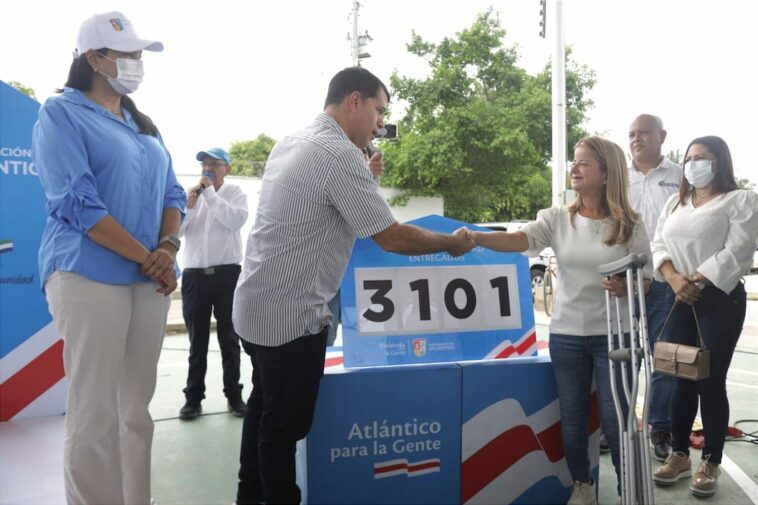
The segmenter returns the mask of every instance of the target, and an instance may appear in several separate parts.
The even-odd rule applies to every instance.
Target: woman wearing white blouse
[[[594,377],[599,398],[601,422],[610,446],[617,477],[619,472],[619,432],[611,393],[607,341],[607,326],[604,289],[608,289],[616,296],[625,296],[626,290],[625,281],[615,278],[611,281],[601,279],[597,272],[598,265],[616,260],[632,253],[650,255],[650,247],[643,223],[632,209],[628,200],[628,174],[624,153],[618,145],[599,137],[587,137],[576,143],[571,171],[572,187],[579,197],[569,207],[555,207],[540,211],[535,222],[514,233],[496,232],[471,232],[478,244],[495,250],[504,251],[537,253],[546,247],[553,247],[560,269],[561,282],[557,285],[554,314],[551,320],[549,347],[558,389],[563,447],[570,472],[575,483],[569,504],[596,504],[594,485],[590,472],[588,429],[592,382]],[[648,266],[645,277],[652,278],[652,269]],[[628,328],[628,314],[621,312]]]
[[[661,485],[672,485],[692,474],[689,456],[689,434],[700,400],[705,439],[701,463],[691,480],[690,491],[697,496],[709,496],[715,493],[729,417],[729,406],[726,390],[726,376],[744,321],[746,310],[746,295],[741,279],[749,270],[758,234],[758,194],[751,191],[739,189],[734,177],[731,156],[727,145],[720,137],[708,136],[692,140],[685,153],[684,174],[679,193],[669,199],[659,219],[652,247],[656,279],[667,282],[670,286],[667,303],[675,304],[663,340],[690,345],[699,345],[698,330],[694,321],[697,316],[704,341],[710,353],[710,376],[698,382],[678,379],[672,406],[672,422],[673,454],[654,473],[654,481]]]

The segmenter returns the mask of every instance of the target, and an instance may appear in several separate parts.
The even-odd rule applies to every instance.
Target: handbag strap
[[[694,304],[691,304],[691,306],[696,326],[702,349],[706,349],[706,347],[700,328]],[[656,342],[660,341],[666,327],[668,323],[676,305],[679,301],[675,301],[672,306],[662,327],[656,339]]]

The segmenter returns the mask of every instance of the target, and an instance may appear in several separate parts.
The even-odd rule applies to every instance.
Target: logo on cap
[[[123,20],[119,18],[113,18],[108,20],[115,31],[120,32],[124,30],[125,28],[125,20]]]

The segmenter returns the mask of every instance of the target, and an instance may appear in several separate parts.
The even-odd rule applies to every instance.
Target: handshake
[[[461,227],[451,234],[450,236],[452,240],[450,244],[446,249],[450,255],[456,257],[464,254],[472,250],[476,245],[475,236],[474,232],[465,227]]]
[[[385,251],[405,255],[416,255],[445,252],[454,257],[460,256],[472,250],[477,244],[475,239],[476,234],[467,228],[462,227],[449,234],[431,231],[412,224],[405,224],[395,223],[383,231],[372,236],[376,243]]]

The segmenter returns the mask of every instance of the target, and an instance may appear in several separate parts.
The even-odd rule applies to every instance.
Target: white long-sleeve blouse
[[[758,193],[747,190],[734,190],[718,196],[698,207],[692,206],[691,197],[687,197],[684,205],[677,205],[679,196],[675,194],[668,200],[659,218],[652,247],[655,280],[665,281],[659,269],[664,261],[671,260],[675,269],[684,275],[694,275],[697,271],[707,278],[718,288],[728,294],[737,286],[738,280],[749,271],[758,238]]]

